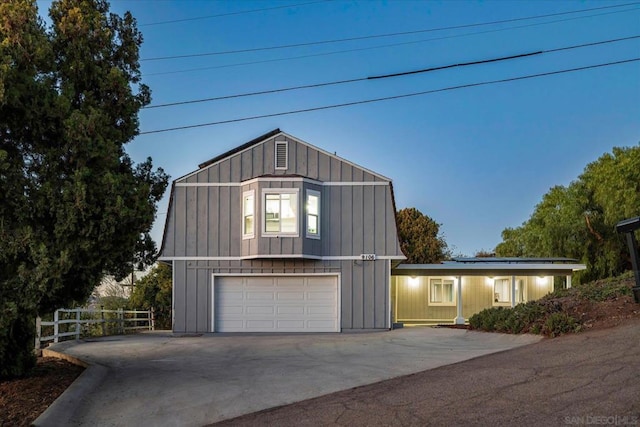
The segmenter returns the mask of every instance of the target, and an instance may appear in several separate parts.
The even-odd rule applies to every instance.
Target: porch
[[[447,323],[464,324],[474,314],[484,309],[499,306],[512,307],[517,304],[538,299],[554,290],[554,282],[562,283],[567,287],[571,287],[572,272],[587,269],[584,264],[578,264],[576,260],[564,258],[455,258],[454,260],[438,264],[401,264],[392,271],[391,285],[392,318],[394,323],[413,324],[436,324]]]

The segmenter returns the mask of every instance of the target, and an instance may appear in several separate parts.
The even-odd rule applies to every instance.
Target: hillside
[[[541,334],[552,337],[567,333],[573,333],[598,328],[605,328],[620,325],[627,319],[640,318],[640,305],[634,302],[631,290],[635,282],[632,272],[628,272],[621,276],[577,285],[569,289],[558,290],[538,300],[520,304],[513,308],[498,307],[484,310],[470,318],[470,329],[511,333],[528,333]]]

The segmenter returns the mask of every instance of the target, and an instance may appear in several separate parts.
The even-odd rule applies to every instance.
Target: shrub
[[[613,299],[632,294],[632,290],[627,284],[620,280],[615,281],[596,281],[580,285],[576,287],[576,291],[579,297],[591,301],[599,302]]]
[[[537,324],[542,324],[547,313],[547,308],[543,305],[536,301],[533,301],[525,303],[519,304],[513,308],[497,307],[486,309],[472,316],[469,320],[470,325],[473,329],[477,329],[487,331],[492,331],[512,333],[522,333],[526,332],[539,333],[541,327],[533,328]]]
[[[581,305],[589,306],[595,303],[615,299],[632,294],[631,288],[633,281],[632,273],[628,272],[619,277],[615,278],[580,284],[568,289],[559,289],[535,301],[519,304],[512,308],[495,307],[483,310],[470,318],[469,323],[472,329],[511,333],[527,333],[542,334],[553,337],[566,333],[577,332],[583,329],[580,321],[570,315],[572,308]]]
[[[0,316],[0,357],[0,379],[8,379],[22,376],[35,366],[36,360],[33,345],[35,338],[35,315],[29,311],[21,310],[15,306],[8,307],[4,306]],[[25,340],[30,345],[24,345]]]
[[[551,337],[554,337],[564,333],[575,332],[578,326],[578,324],[575,319],[571,316],[565,313],[557,312],[549,315],[546,320],[542,329],[542,333]]]

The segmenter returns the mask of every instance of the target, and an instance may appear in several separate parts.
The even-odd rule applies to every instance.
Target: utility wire
[[[453,64],[405,72],[351,79],[319,83],[290,87],[267,90],[207,98],[146,106],[145,109],[161,108],[182,105],[215,101],[229,99],[252,96],[277,93],[296,90],[344,84],[370,80],[387,78],[415,74],[454,68],[509,60],[548,53],[593,46],[623,41],[640,38],[640,34],[627,37],[595,42],[558,48],[526,53],[496,58]]]
[[[144,77],[173,74],[207,70],[268,63],[332,55],[393,47],[406,45],[423,43],[433,41],[457,38],[512,30],[542,25],[546,25],[573,20],[589,18],[600,16],[637,10],[637,8],[620,11],[610,12],[570,18],[556,20],[546,22],[529,24],[489,30],[479,31],[462,34],[451,35],[418,40],[366,47],[303,55],[291,57],[279,58],[222,65],[161,72],[143,74]]]
[[[161,104],[144,107],[146,109],[161,108],[165,107],[189,104],[215,101],[220,100],[251,96],[276,93],[295,90],[351,83],[375,79],[379,79],[404,75],[440,70],[457,67],[486,63],[510,60],[518,58],[541,54],[543,51],[535,52],[510,56],[485,60],[434,67],[422,70],[388,75],[375,76],[352,79],[337,81],[312,84],[254,92],[192,100]]]
[[[516,18],[487,22],[475,23],[410,31],[391,33],[364,36],[308,42],[266,47],[251,48],[236,50],[211,52],[170,56],[146,58],[140,59],[140,61],[153,61],[178,59],[208,56],[223,55],[272,50],[334,43],[379,38],[393,37],[397,36],[440,31],[460,29],[492,25],[544,18],[587,12],[606,9],[617,8],[628,6],[637,6],[639,2],[625,4],[605,6],[594,8],[540,15]]]
[[[140,24],[139,27],[147,26],[151,26],[168,24],[184,22],[214,18],[245,14],[251,13],[262,12],[272,10],[289,8],[296,7],[325,2],[333,0],[318,0],[314,1],[305,3],[276,6],[267,8],[247,10],[243,11],[225,13],[221,14],[202,16],[189,18],[161,21],[157,22]]]
[[[461,89],[516,81],[560,74],[586,70],[640,61],[640,57],[630,59],[587,66],[522,76],[489,81],[461,85],[419,92],[351,102],[289,111],[246,117],[213,122],[191,125],[169,128],[140,132],[139,135],[153,134],[181,130],[225,124],[294,114],[338,108],[365,104],[398,99],[449,91]]]
[[[366,77],[370,80],[401,76],[421,73],[463,66],[476,65],[486,63],[496,62],[506,60],[555,52],[604,44],[640,38],[640,35],[636,35],[627,37],[609,40],[590,43],[565,47],[515,55],[507,57],[484,60],[470,62],[445,66],[422,69],[413,71]]]

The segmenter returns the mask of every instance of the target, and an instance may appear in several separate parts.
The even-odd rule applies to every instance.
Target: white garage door
[[[339,332],[338,313],[338,276],[216,276],[214,280],[214,332]]]

